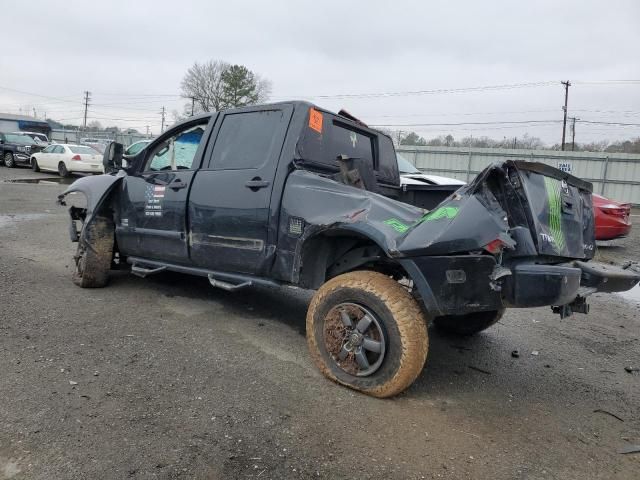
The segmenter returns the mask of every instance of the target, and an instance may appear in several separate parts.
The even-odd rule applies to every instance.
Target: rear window
[[[333,115],[323,112],[322,131],[305,127],[297,148],[297,156],[306,163],[324,170],[336,173],[339,169],[337,157],[343,155],[353,158],[363,159],[372,163],[378,181],[389,184],[398,184],[398,167],[394,149],[391,140],[384,135],[352,125]]]
[[[70,149],[72,153],[77,154],[97,155],[99,152],[93,148],[92,147],[84,146],[69,146],[68,148]]]

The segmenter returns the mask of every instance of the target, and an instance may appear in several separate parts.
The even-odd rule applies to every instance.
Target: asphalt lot
[[[54,203],[64,186],[54,183],[7,183],[7,179],[52,177],[23,169],[0,169],[0,478],[30,479],[107,478],[267,478],[637,479],[640,471],[640,454],[621,455],[618,450],[640,442],[640,373],[627,373],[624,367],[640,367],[640,298],[597,295],[591,301],[592,313],[561,320],[547,309],[510,310],[497,326],[472,339],[447,338],[430,329],[430,351],[425,370],[410,390],[391,400],[373,399],[330,383],[315,369],[307,353],[304,331],[306,309],[311,293],[292,289],[252,289],[233,294],[211,288],[205,280],[167,273],[145,279],[118,273],[106,289],[82,290],[71,283],[70,270],[74,247],[68,240],[66,210]],[[598,254],[604,259],[639,259],[640,227],[631,238],[605,245]]]

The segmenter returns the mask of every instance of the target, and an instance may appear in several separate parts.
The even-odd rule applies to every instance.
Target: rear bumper
[[[104,173],[103,166],[99,164],[97,165],[68,162],[68,170],[71,172],[93,173],[97,173],[101,174]]]
[[[571,302],[577,297],[580,286],[582,272],[580,268],[569,266],[522,264],[512,268],[512,274],[505,278],[503,288],[505,306],[514,307],[535,307],[553,305],[563,305]]]
[[[595,236],[596,240],[604,241],[605,240],[612,240],[614,239],[628,236],[631,230],[632,224],[621,221],[617,224],[613,225],[597,225],[596,223]]]
[[[423,257],[399,260],[412,279],[426,310],[433,315],[458,315],[479,311],[496,310],[506,307],[517,307],[564,306],[595,292],[617,292],[629,290],[640,281],[640,271],[594,262],[584,262],[576,261],[560,265],[518,264],[505,268],[498,266],[493,256],[484,255]]]

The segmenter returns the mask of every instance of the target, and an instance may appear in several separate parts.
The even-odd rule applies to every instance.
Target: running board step
[[[217,279],[211,274],[209,274],[208,277],[210,283],[213,287],[220,288],[227,291],[234,291],[251,286],[253,282],[249,281],[246,281],[236,284],[221,280]]]
[[[148,268],[142,267],[137,264],[133,264],[131,268],[131,273],[142,278],[144,278],[149,275],[159,273],[166,270],[168,268],[165,266],[154,268]]]

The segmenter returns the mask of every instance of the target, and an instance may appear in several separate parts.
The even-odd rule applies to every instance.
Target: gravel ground
[[[311,293],[292,289],[252,289],[233,294],[210,288],[205,280],[174,274],[163,274],[145,279],[119,273],[105,289],[80,290],[70,281],[72,246],[68,240],[66,211],[53,202],[64,186],[53,183],[23,184],[2,182],[10,178],[44,178],[50,175],[0,167],[0,479],[203,478],[279,478],[638,479],[640,454],[618,454],[620,448],[640,443],[640,374],[626,372],[624,367],[640,367],[640,298],[597,295],[591,301],[592,313],[561,320],[547,309],[510,310],[497,326],[469,340],[445,337],[430,329],[430,351],[425,370],[409,391],[391,400],[376,400],[330,383],[315,370],[306,351],[304,318]],[[639,231],[632,237],[600,248],[609,259],[638,258]]]

